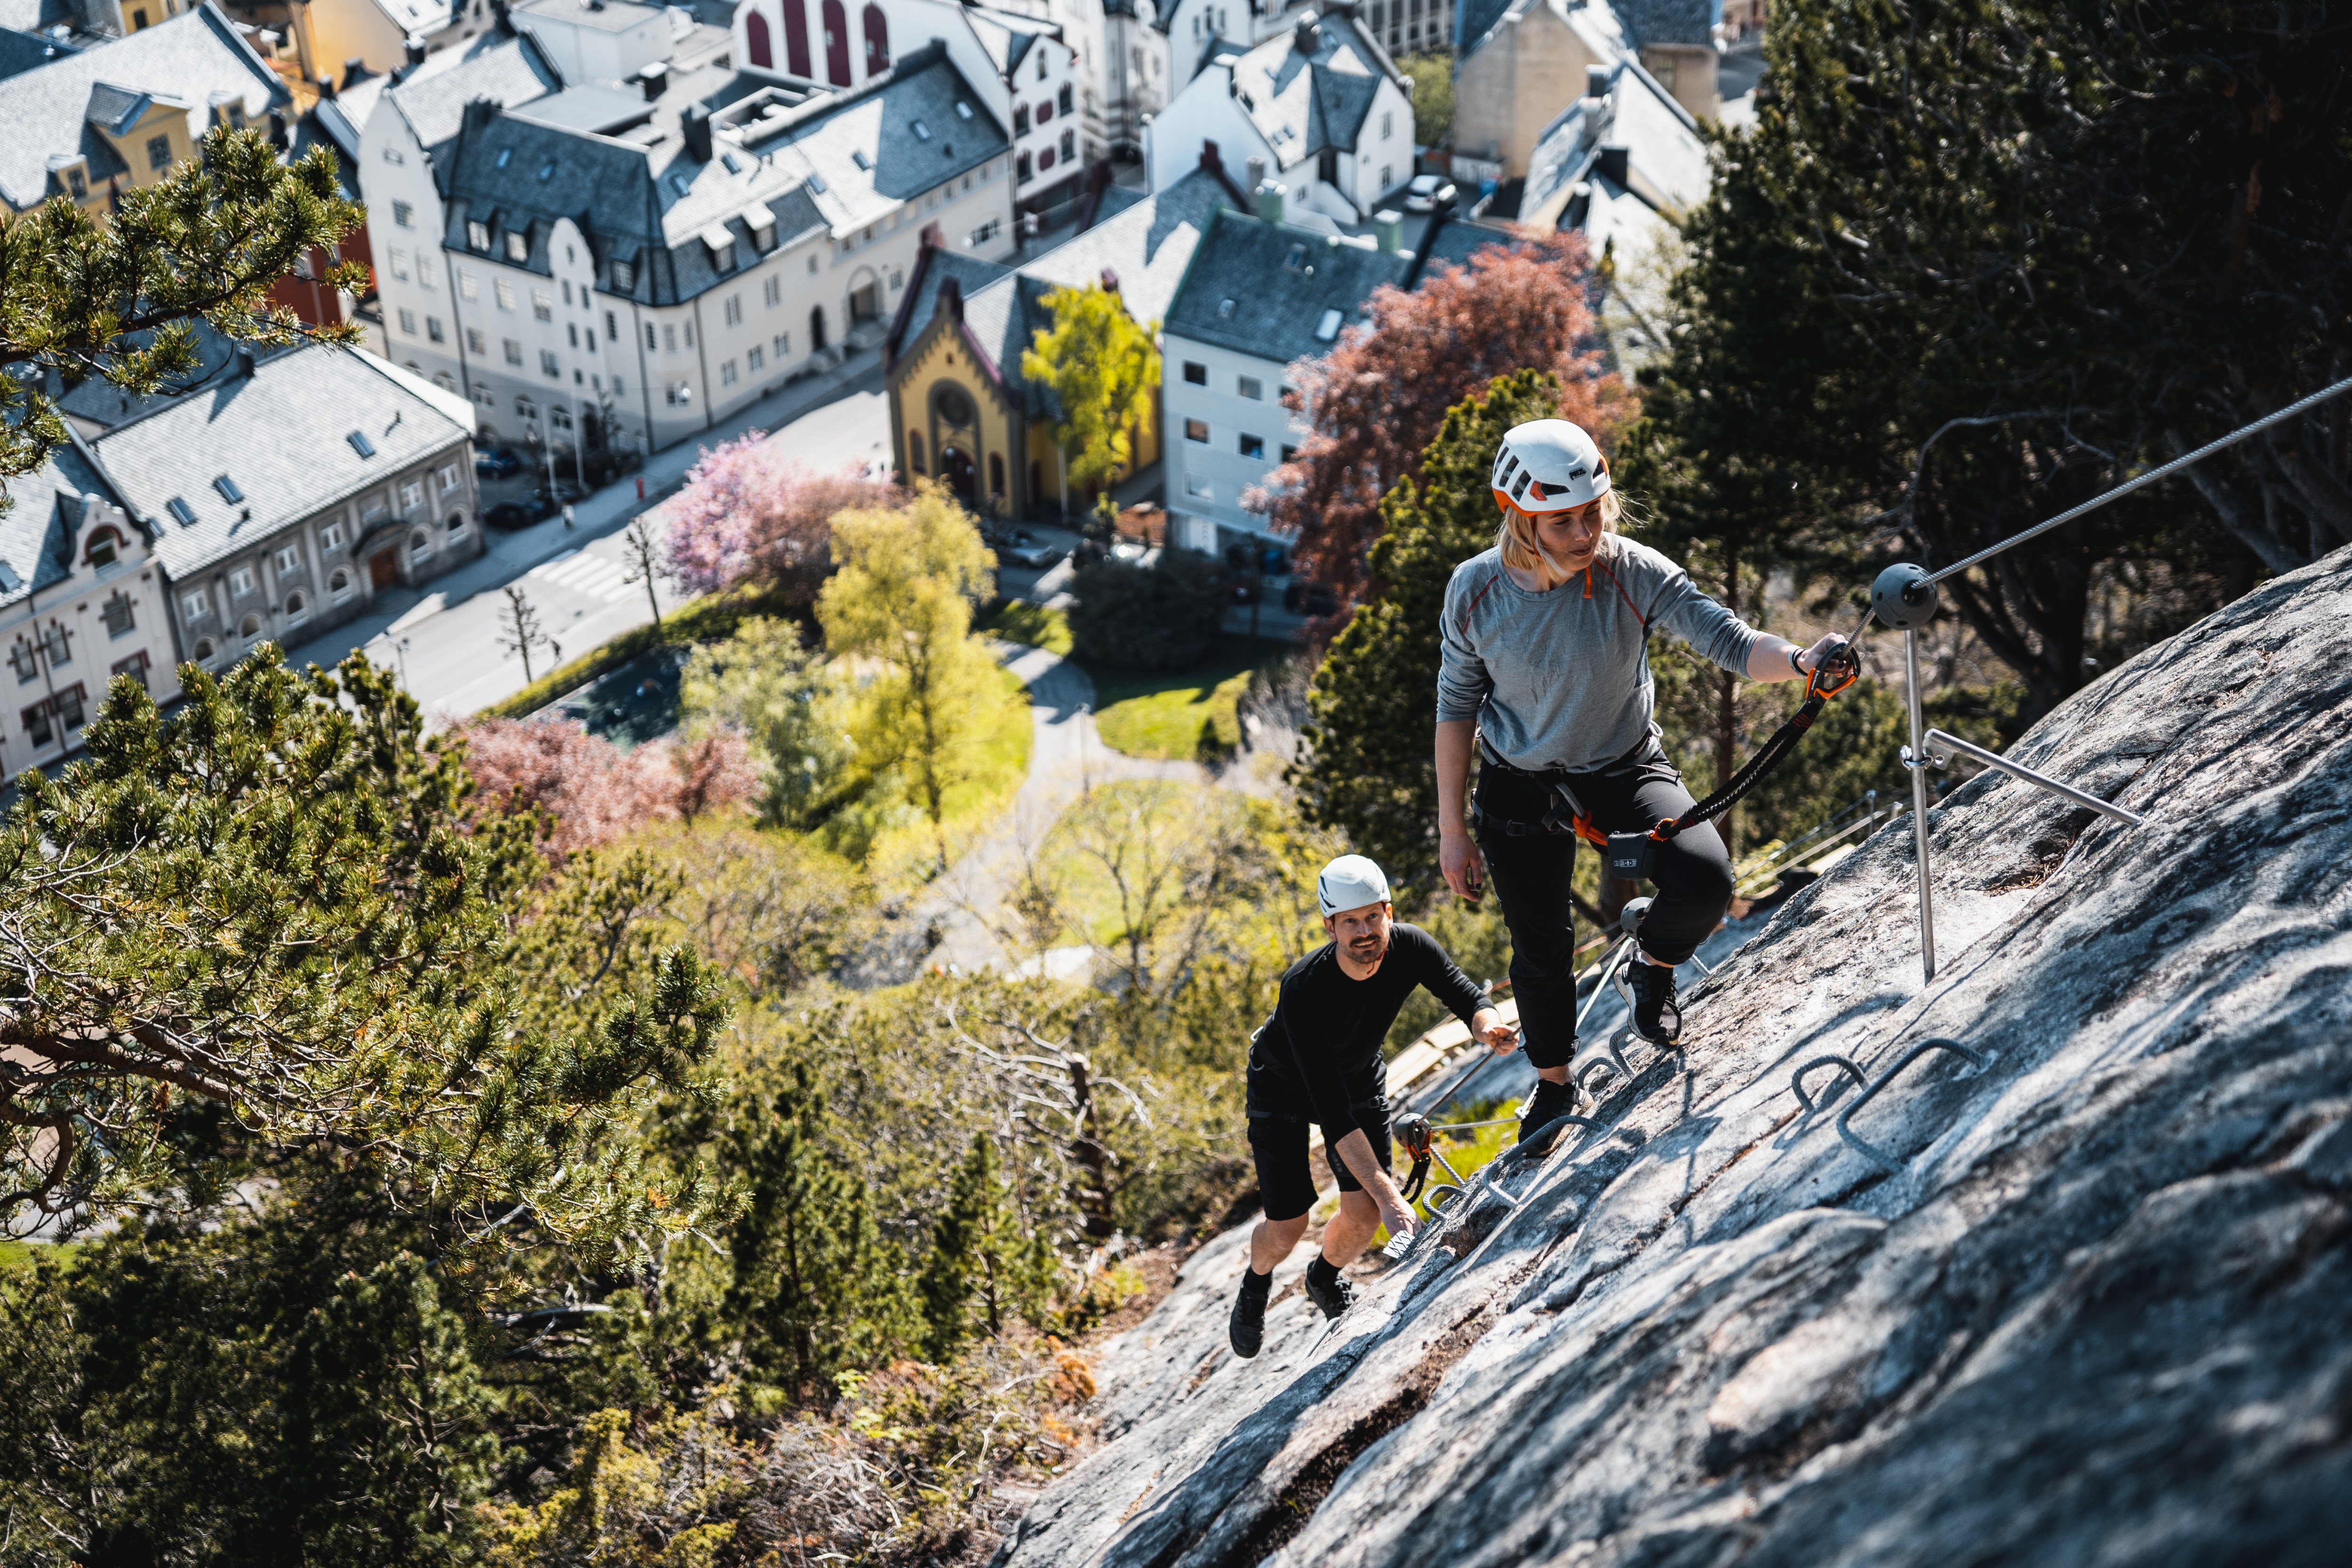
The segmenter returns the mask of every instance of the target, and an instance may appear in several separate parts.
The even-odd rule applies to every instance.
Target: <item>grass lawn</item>
[[[959,750],[958,760],[970,767],[966,778],[945,791],[943,828],[951,861],[1007,809],[1028,773],[1034,730],[1025,686],[1011,670],[996,665],[992,690],[999,699],[977,720],[968,744]],[[867,863],[878,887],[890,890],[911,889],[939,871],[938,837],[929,818],[919,812],[882,831],[873,841]],[[816,839],[824,844],[825,832],[820,827]]]
[[[1234,751],[1242,739],[1236,707],[1253,671],[1294,651],[1288,643],[1225,637],[1209,660],[1188,670],[1160,672],[1088,667],[1097,689],[1096,716],[1098,730],[1107,745],[1128,755],[1158,759],[1213,758]]]
[[[79,1244],[74,1242],[58,1244],[0,1240],[0,1276],[14,1271],[30,1272],[37,1258],[47,1257],[61,1263],[69,1261]]]
[[[1073,651],[1073,642],[1066,616],[1061,610],[1038,606],[1018,600],[1008,600],[975,623],[974,631],[1043,649],[1066,657]]]

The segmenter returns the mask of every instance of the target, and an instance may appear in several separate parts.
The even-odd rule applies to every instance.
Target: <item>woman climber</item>
[[[1808,649],[1748,626],[1705,594],[1667,557],[1613,531],[1622,508],[1602,454],[1583,428],[1550,418],[1517,426],[1505,434],[1490,481],[1503,517],[1496,545],[1456,568],[1445,595],[1435,735],[1442,874],[1456,897],[1475,899],[1491,874],[1514,947],[1510,970],[1526,1050],[1539,1080],[1521,1121],[1522,1138],[1574,1109],[1578,1091],[1570,1071],[1577,1041],[1570,883],[1579,817],[1599,833],[1647,831],[1694,805],[1660,743],[1645,639],[1653,627],[1672,633],[1718,667],[1758,682],[1805,679],[1826,658],[1843,658],[1844,639],[1829,635]],[[1725,916],[1734,889],[1729,853],[1713,826],[1700,823],[1657,847],[1654,900],[1641,926],[1636,960],[1628,966],[1635,1030],[1651,1042],[1671,1043],[1680,1033],[1674,973]],[[1473,750],[1482,762],[1475,800],[1465,799]]]

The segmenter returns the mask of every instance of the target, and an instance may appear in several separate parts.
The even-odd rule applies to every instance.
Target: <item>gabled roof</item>
[[[1341,327],[1360,323],[1373,291],[1383,284],[1403,285],[1412,268],[1412,258],[1356,247],[1303,228],[1221,209],[1213,213],[1165,319],[1165,330],[1171,334],[1282,363],[1328,353]]]
[[[1694,119],[1637,60],[1628,56],[1609,74],[1610,90],[1606,99],[1578,98],[1540,134],[1529,158],[1529,171],[1519,208],[1521,221],[1541,227],[1582,226],[1570,211],[1572,187],[1580,182],[1601,181],[1601,148],[1625,148],[1625,178],[1612,182],[1618,194],[1631,194],[1657,214],[1687,212],[1706,198],[1712,179],[1706,146]]]
[[[1329,148],[1353,152],[1369,116],[1380,81],[1395,74],[1384,50],[1347,15],[1336,14],[1317,23],[1312,57],[1298,51],[1297,26],[1245,50],[1226,42],[1212,47],[1210,58],[1230,66],[1234,96],[1285,169]]]
[[[1417,287],[1421,279],[1447,266],[1466,266],[1475,254],[1496,246],[1509,248],[1526,243],[1513,228],[1445,214],[1434,216],[1425,230],[1406,287]]]
[[[436,52],[398,83],[376,77],[338,96],[354,123],[363,126],[379,100],[388,100],[408,123],[419,144],[436,155],[436,175],[441,163],[438,151],[461,132],[467,104],[481,99],[512,109],[527,104],[561,89],[561,79],[528,37],[501,36],[494,32],[479,36],[461,47]],[[356,102],[350,101],[363,89],[366,94]]]
[[[1455,15],[1455,52],[1459,59],[1483,47],[1506,19],[1546,9],[1579,37],[1587,51],[1602,62],[1612,62],[1635,47],[1608,0],[1466,0]],[[1703,10],[1709,0],[1700,0]]]
[[[30,595],[64,580],[70,574],[73,546],[85,515],[85,496],[95,494],[109,506],[121,506],[121,499],[77,442],[58,448],[37,470],[9,479],[6,490],[13,506],[0,516],[0,606],[17,604]]]
[[[281,529],[388,479],[420,458],[460,446],[467,431],[368,353],[331,344],[314,344],[262,362],[252,374],[225,380],[100,437],[92,447],[135,515],[149,521],[156,535],[156,555],[174,579],[184,580]],[[215,475],[227,474],[246,499],[232,504],[214,485]],[[183,523],[169,507],[174,497],[184,501],[195,521]],[[373,451],[364,456],[349,437],[356,430]]]
[[[1713,42],[1713,0],[1619,0],[1618,10],[1637,48],[1673,45],[1708,46]]]
[[[0,200],[21,211],[49,195],[49,162],[59,155],[86,157],[94,178],[101,181],[124,168],[92,121],[115,125],[148,95],[190,106],[191,132],[201,136],[210,126],[203,107],[227,98],[240,101],[248,122],[263,121],[269,109],[290,102],[290,91],[245,42],[232,23],[208,2],[120,39],[0,79]]]

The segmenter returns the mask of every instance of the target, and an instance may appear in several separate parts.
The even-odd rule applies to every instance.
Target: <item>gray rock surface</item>
[[[1482,1188],[1407,1264],[1364,1281],[1358,1307],[1327,1327],[1292,1288],[1306,1248],[1280,1276],[1263,1355],[1239,1363],[1223,1348],[1225,1310],[1245,1251],[1239,1230],[1201,1249],[1165,1303],[1101,1357],[1103,1446],[1029,1509],[998,1555],[1003,1568],[1705,1563],[2341,1563],[2352,1557],[2352,550],[2272,584],[2078,694],[2013,747],[2013,756],[2149,816],[2135,829],[1989,773],[1932,812],[1941,974],[1921,984],[1907,822],[1886,831],[1780,909],[1691,1000],[1680,1053],[1630,1049],[1635,1074],[1601,1105],[1601,1127],[1494,1168],[1517,1206]],[[1810,1113],[1790,1089],[1794,1068],[1833,1052],[1877,1078],[1919,1040],[1939,1035],[1987,1054],[1984,1068],[1937,1051],[1913,1063],[1837,1130],[1856,1089],[1830,1068],[1809,1076]]]

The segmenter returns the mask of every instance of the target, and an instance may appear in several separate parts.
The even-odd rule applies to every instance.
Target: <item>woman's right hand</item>
[[[1457,898],[1475,902],[1483,897],[1485,876],[1483,858],[1472,836],[1465,829],[1441,829],[1441,870],[1447,886]]]

